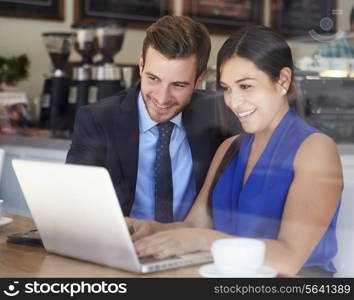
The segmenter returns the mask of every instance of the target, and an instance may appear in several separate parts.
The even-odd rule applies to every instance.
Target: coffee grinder
[[[102,60],[97,63],[97,72],[96,76],[97,82],[97,101],[111,96],[124,88],[124,84],[122,78],[122,71],[120,67],[114,64],[114,55],[120,51],[123,43],[125,31],[125,27],[122,23],[110,22],[97,24],[96,31],[96,35],[98,44],[99,52],[102,56]]]
[[[40,110],[39,123],[39,127],[43,129],[50,129],[50,113],[51,93],[52,81],[52,77],[45,73],[44,78],[44,83],[41,96],[40,97]]]
[[[73,33],[64,32],[48,32],[42,34],[43,40],[48,52],[54,67],[53,74],[51,77],[50,98],[49,110],[50,120],[49,122],[51,131],[53,137],[62,137],[66,138],[70,137],[69,127],[67,114],[68,108],[68,100],[69,88],[71,80],[66,72],[68,60],[72,46]]]
[[[96,29],[94,25],[84,24],[73,24],[72,28],[76,31],[75,35],[74,48],[81,56],[81,61],[75,65],[73,69],[72,80],[70,88],[68,104],[68,114],[70,131],[72,131],[76,113],[79,107],[91,103],[96,102],[97,95],[95,81],[93,81],[93,57],[98,53],[98,49],[96,37]]]

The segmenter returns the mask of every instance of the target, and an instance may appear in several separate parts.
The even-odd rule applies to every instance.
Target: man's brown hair
[[[146,54],[149,47],[153,48],[169,59],[184,58],[196,55],[197,65],[196,79],[207,69],[207,65],[210,53],[211,45],[210,37],[208,31],[204,25],[195,21],[188,17],[184,16],[174,16],[168,15],[161,18],[149,26],[146,32],[146,36],[144,40],[142,54],[145,62]]]

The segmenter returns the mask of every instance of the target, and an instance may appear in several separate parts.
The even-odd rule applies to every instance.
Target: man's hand
[[[170,230],[156,233],[141,239],[134,244],[139,257],[149,256],[153,256],[156,258],[164,258],[175,255],[180,255],[200,250],[209,250],[210,246],[208,243],[208,238],[214,234],[212,230],[201,228],[179,228],[181,229]]]
[[[124,218],[126,222],[133,241],[134,242],[142,238],[152,234],[156,232],[157,230],[157,222],[149,220],[145,220],[135,219],[127,217]]]

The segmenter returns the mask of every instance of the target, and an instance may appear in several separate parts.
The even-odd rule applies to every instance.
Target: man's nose
[[[157,100],[159,104],[164,105],[162,104],[168,103],[171,96],[171,94],[169,86],[161,86],[158,91],[156,99]]]

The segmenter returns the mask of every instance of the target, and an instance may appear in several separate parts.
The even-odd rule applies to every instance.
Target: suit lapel
[[[129,215],[135,196],[135,189],[137,177],[139,142],[139,123],[138,119],[137,96],[140,88],[138,87],[128,90],[127,95],[120,105],[120,112],[116,118],[115,133],[115,141],[117,145],[116,149],[119,149],[118,153],[120,166],[122,173],[123,182],[118,183],[122,186],[123,196],[126,200],[122,205],[123,210],[126,215]]]
[[[203,123],[203,119],[202,115],[200,111],[200,106],[198,110],[198,99],[192,99],[190,104],[184,109],[182,118],[183,122],[187,135],[189,144],[191,149],[193,164],[193,170],[195,177],[197,191],[199,191],[202,186],[204,182],[205,175],[207,171],[210,160],[210,133],[207,132]]]

